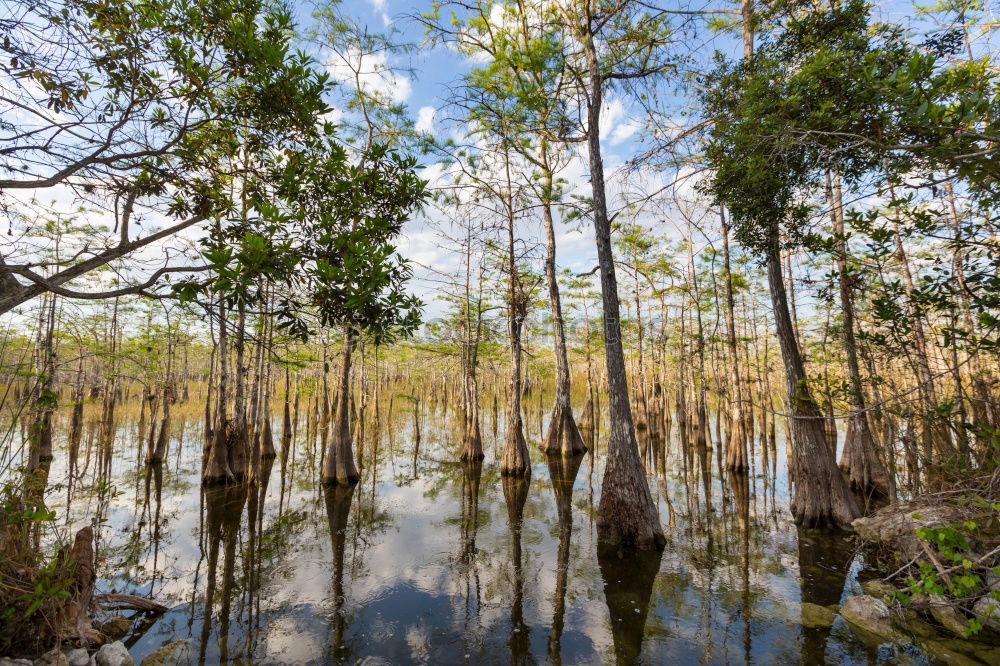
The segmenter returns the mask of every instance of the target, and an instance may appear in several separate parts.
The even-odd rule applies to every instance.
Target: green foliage
[[[919,574],[907,576],[907,590],[897,592],[898,599],[905,604],[920,599],[925,600],[932,595],[940,595],[959,606],[986,594],[996,595],[996,591],[991,592],[986,586],[985,574],[997,570],[996,566],[990,567],[988,559],[972,556],[975,543],[988,544],[993,542],[996,527],[992,524],[1000,505],[977,494],[972,494],[958,502],[968,505],[971,510],[970,516],[981,516],[981,520],[967,518],[959,522],[916,529],[916,535],[923,543],[929,559],[920,559],[916,564]],[[977,618],[973,617],[967,619],[966,636],[972,636],[982,630],[982,624]],[[914,518],[921,519],[917,513]]]
[[[821,173],[835,164],[848,182],[883,164],[885,156],[848,137],[888,133],[894,121],[879,90],[865,84],[866,72],[892,70],[901,65],[909,52],[897,28],[869,24],[869,5],[857,0],[818,10],[803,6],[774,17],[776,28],[750,61],[731,63],[718,58],[716,70],[706,79],[701,98],[715,120],[706,154],[715,171],[704,189],[729,210],[738,240],[750,249],[767,249],[781,227],[794,242],[803,242],[802,230],[812,210],[803,194],[819,189]]]

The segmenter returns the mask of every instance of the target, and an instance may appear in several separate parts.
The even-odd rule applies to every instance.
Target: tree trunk
[[[509,272],[508,291],[508,333],[510,346],[511,364],[510,392],[508,405],[506,438],[501,460],[501,474],[508,476],[529,476],[531,471],[529,456],[524,436],[521,413],[522,381],[522,330],[527,308],[527,298],[520,283],[515,255],[513,203],[508,199],[508,268]]]
[[[823,414],[810,393],[803,361],[799,352],[784,286],[777,228],[771,228],[767,258],[767,271],[777,334],[785,367],[788,401],[792,424],[793,458],[792,472],[795,480],[794,497],[791,508],[796,522],[807,527],[835,526],[846,527],[860,515],[860,511],[837,466],[834,456],[827,445],[823,422]]]
[[[597,519],[598,539],[602,544],[662,549],[665,541],[640,458],[633,424],[622,344],[617,283],[610,234],[603,166],[600,145],[600,112],[603,102],[603,82],[595,43],[588,24],[585,34],[581,35],[589,71],[590,86],[588,104],[587,132],[595,233],[602,292],[610,423],[607,447],[607,461]]]
[[[351,435],[349,405],[351,358],[353,343],[353,331],[346,325],[345,331],[344,356],[333,426],[324,462],[322,478],[323,483],[354,485],[361,478],[355,464]]]
[[[480,425],[477,375],[479,342],[481,337],[482,321],[482,275],[480,271],[479,290],[476,305],[475,327],[473,327],[471,284],[472,238],[471,222],[467,227],[466,246],[465,304],[465,339],[462,359],[463,373],[462,395],[463,417],[463,447],[461,457],[461,461],[472,462],[481,461],[484,457]]]
[[[729,226],[726,221],[724,212],[720,211],[722,219],[722,237],[724,261],[724,272],[726,307],[725,312],[727,331],[727,338],[730,356],[732,382],[730,406],[730,423],[728,431],[726,466],[735,472],[744,472],[749,470],[747,450],[747,443],[743,410],[743,393],[734,316],[734,303],[729,242]]]
[[[555,398],[547,433],[542,442],[542,449],[548,453],[560,452],[565,455],[574,455],[586,451],[586,446],[573,415],[570,403],[570,376],[559,289],[556,272],[556,244],[550,198],[553,185],[552,173],[548,167],[547,148],[543,139],[539,157],[542,164],[542,212],[546,235],[547,250],[545,261],[545,274],[552,313],[556,370],[556,383]]]
[[[246,303],[241,299],[238,305],[238,313],[235,345],[236,349],[235,368],[236,372],[234,390],[234,416],[230,433],[227,439],[229,467],[237,481],[247,479],[250,472],[250,455],[246,400],[248,366],[246,360]]]
[[[884,496],[888,494],[889,483],[887,473],[879,457],[869,424],[859,366],[857,346],[854,329],[854,305],[848,270],[847,249],[839,174],[835,172],[832,179],[829,171],[826,175],[828,198],[831,208],[836,249],[840,299],[842,308],[844,342],[850,379],[850,414],[840,466],[848,473],[850,484],[853,489],[866,493],[875,492]]]
[[[228,434],[231,429],[231,424],[227,415],[228,387],[228,337],[225,305],[219,303],[219,338],[218,355],[220,371],[217,398],[216,414],[213,427],[207,431],[210,437],[203,476],[203,484],[223,483],[231,483],[236,480],[229,465],[228,446]]]

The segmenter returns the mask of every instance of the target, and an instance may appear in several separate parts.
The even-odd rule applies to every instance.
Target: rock
[[[1000,602],[989,593],[976,601],[973,607],[973,611],[982,625],[1000,633]]]
[[[65,654],[69,666],[89,666],[91,659],[87,650],[82,648],[78,648],[67,651]]]
[[[910,559],[922,551],[915,531],[920,528],[938,526],[960,519],[959,508],[946,504],[931,504],[917,500],[915,501],[883,507],[870,516],[855,519],[852,523],[854,530],[863,540],[889,547],[897,551],[902,557]]]
[[[828,628],[832,626],[836,616],[834,612],[828,608],[823,606],[806,602],[801,604],[801,625],[807,628]]]
[[[987,646],[979,649],[975,652],[975,656],[987,664],[996,664],[1000,663],[1000,647],[993,647]]]
[[[140,662],[140,666],[173,666],[187,663],[188,640],[182,639],[165,644],[153,652],[148,655]]]
[[[102,634],[110,641],[117,641],[125,637],[132,628],[132,621],[123,616],[119,615],[100,625],[99,628]]]
[[[68,661],[66,656],[60,651],[54,648],[34,661],[34,666],[68,666]]]
[[[981,662],[963,654],[946,641],[932,640],[928,640],[921,643],[921,647],[925,650],[927,654],[935,659],[935,663],[939,661],[950,666],[981,666]]]
[[[947,629],[959,636],[964,637],[968,626],[966,618],[951,605],[947,598],[939,594],[934,594],[929,596],[930,605],[930,611],[935,620]]]
[[[9,657],[0,657],[0,666],[32,666],[33,662],[28,659],[17,659]]]
[[[901,640],[905,637],[894,626],[892,622],[892,614],[889,608],[882,600],[866,595],[850,596],[841,608],[840,613],[842,617],[852,624],[872,634],[891,640]]]
[[[896,589],[894,586],[880,579],[862,581],[860,585],[865,594],[882,600],[891,599],[895,596]]]
[[[134,661],[121,641],[116,641],[102,646],[95,655],[95,660],[96,666],[134,666]]]
[[[918,638],[934,638],[938,636],[938,630],[932,625],[924,620],[919,613],[911,609],[903,609],[901,614],[893,616],[894,625],[905,633]]]

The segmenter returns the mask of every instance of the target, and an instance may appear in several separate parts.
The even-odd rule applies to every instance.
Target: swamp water
[[[171,641],[185,640],[180,654],[191,663],[570,663],[937,663],[916,645],[901,647],[862,641],[839,616],[831,629],[803,626],[802,602],[828,606],[860,592],[857,576],[864,564],[848,538],[798,529],[789,518],[784,443],[779,439],[768,470],[758,456],[750,479],[721,482],[718,451],[684,458],[675,426],[665,459],[650,464],[649,479],[667,539],[664,553],[626,559],[597,552],[595,522],[604,464],[603,451],[571,460],[549,459],[537,449],[547,415],[525,405],[526,433],[534,467],[527,483],[500,478],[497,462],[504,426],[485,408],[482,420],[486,459],[482,465],[457,464],[459,418],[453,406],[422,404],[416,421],[412,402],[396,395],[391,415],[384,407],[380,427],[368,422],[360,452],[361,481],[355,488],[325,488],[318,483],[320,442],[307,443],[304,418],[287,461],[265,463],[259,484],[203,488],[200,483],[203,430],[196,396],[176,409],[165,463],[147,467],[136,416],[119,424],[109,474],[96,481],[96,453],[83,474],[71,481],[66,466],[67,413],[60,413],[46,499],[59,524],[71,531],[98,520],[99,592],[131,592],[164,603],[172,610],[148,622],[138,617],[124,641],[136,661]],[[78,465],[86,465],[86,431]]]

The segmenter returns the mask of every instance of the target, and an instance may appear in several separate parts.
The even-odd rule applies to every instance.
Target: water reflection
[[[877,653],[844,629],[806,629],[801,624],[801,603],[837,604],[852,579],[853,550],[842,537],[798,530],[788,519],[784,456],[757,457],[753,475],[730,475],[718,465],[719,420],[707,418],[704,447],[692,435],[693,419],[650,411],[646,464],[669,545],[663,553],[598,552],[593,525],[604,465],[599,393],[591,432],[599,452],[566,458],[541,454],[531,419],[531,480],[500,477],[496,458],[505,433],[501,398],[484,397],[483,460],[460,463],[462,419],[445,398],[414,392],[383,397],[358,413],[375,414],[358,443],[362,479],[355,488],[317,483],[324,433],[322,395],[295,394],[275,413],[276,457],[262,456],[247,483],[203,488],[200,482],[205,424],[200,399],[174,405],[162,462],[146,464],[152,419],[148,414],[140,437],[138,405],[120,404],[115,428],[101,427],[103,404],[88,405],[69,473],[74,414],[54,419],[55,460],[37,471],[45,503],[73,528],[101,520],[102,588],[153,596],[172,608],[152,625],[139,625],[127,639],[137,661],[166,642],[188,640],[191,663],[352,663],[364,660],[388,663],[773,663],[866,662]],[[674,403],[653,389],[653,405]]]
[[[608,607],[615,659],[618,664],[634,664],[640,657],[654,581],[659,570],[661,555],[659,551],[638,551],[622,552],[615,549],[599,548],[598,559],[606,602]]]
[[[798,548],[800,596],[802,602],[826,607],[839,605],[850,566],[854,556],[854,547],[846,534],[825,532],[798,527]],[[827,661],[827,641],[831,632],[830,628],[802,626],[804,652],[819,662]]]
[[[575,481],[585,454],[566,456],[557,454],[548,456],[547,463],[558,516],[558,544],[555,589],[551,630],[548,645],[548,658],[554,664],[562,664],[561,643],[565,620],[566,594],[568,583],[570,563],[570,546],[573,522],[572,500]]]
[[[503,475],[501,480],[506,507],[511,544],[512,582],[513,592],[510,608],[510,637],[508,644],[512,663],[527,663],[530,629],[524,620],[524,578],[522,548],[522,533],[524,508],[528,497],[529,483],[524,477]]]
[[[221,590],[218,594],[220,607],[217,616],[219,624],[216,647],[218,651],[216,657],[219,662],[226,662],[229,658],[229,639],[231,616],[230,612],[234,593],[235,567],[243,507],[248,497],[249,485],[245,483],[204,487],[205,511],[205,533],[208,544],[208,568],[199,651],[199,663],[205,663],[213,626],[213,614],[216,600],[220,548],[223,557]]]
[[[347,486],[340,484],[335,484],[324,487],[325,504],[332,550],[332,567],[333,571],[332,588],[334,610],[332,620],[331,654],[333,659],[338,663],[346,661],[350,653],[346,641],[346,627],[344,581],[344,564],[345,548],[351,504],[354,494],[354,486]]]

